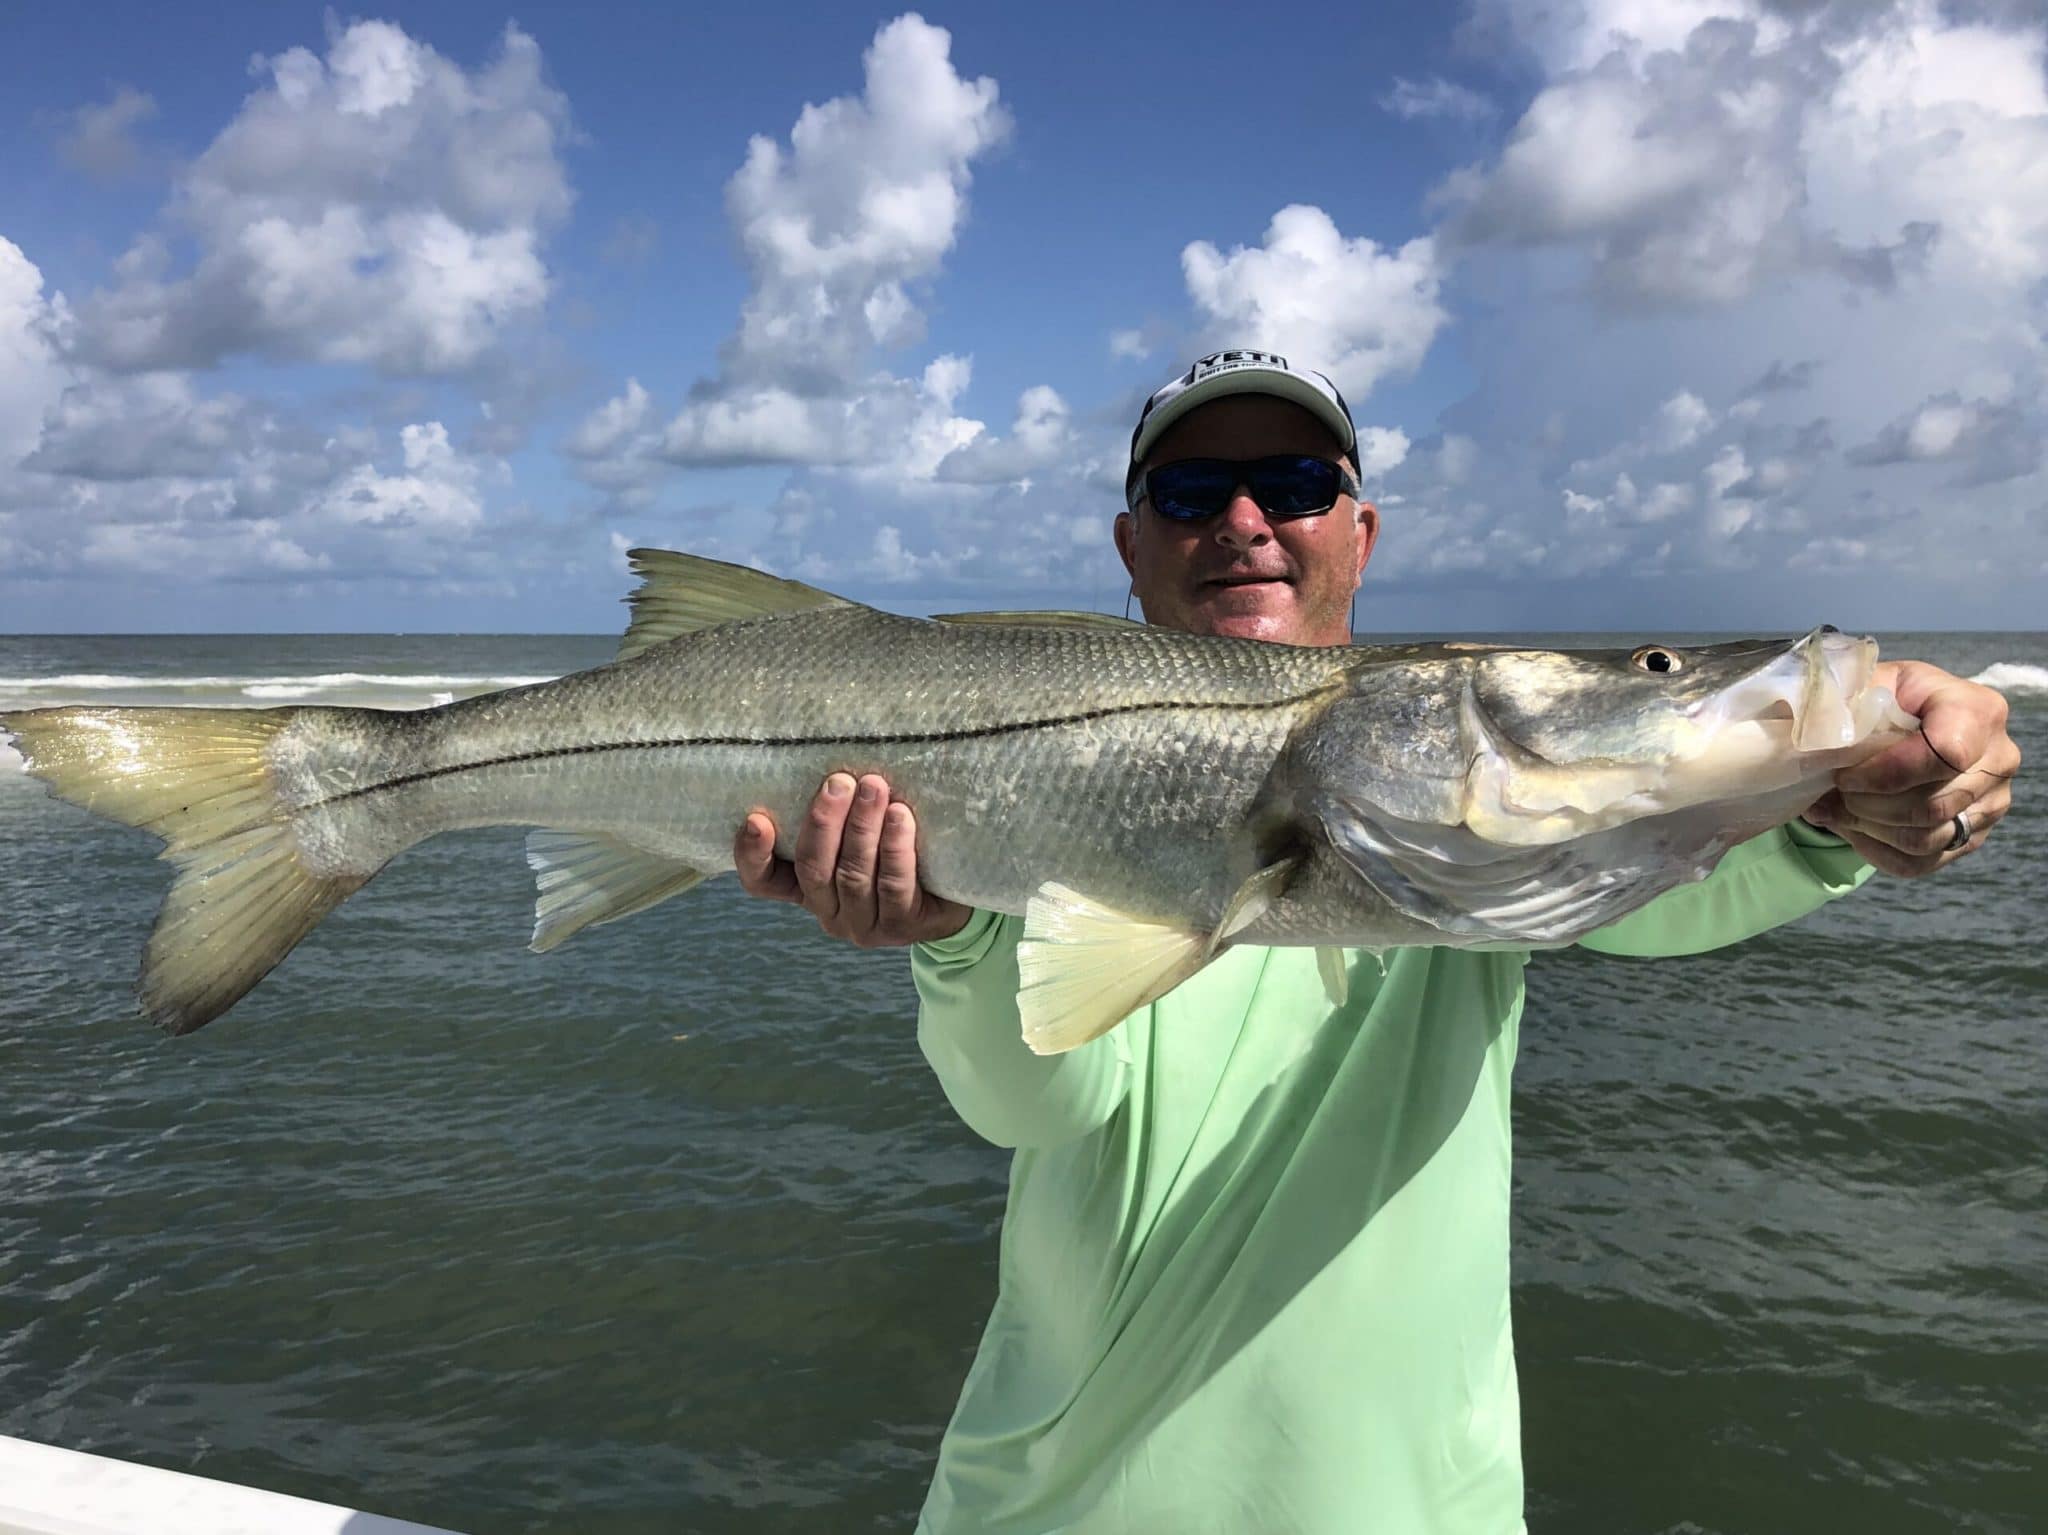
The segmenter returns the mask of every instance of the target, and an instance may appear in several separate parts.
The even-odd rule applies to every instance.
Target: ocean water
[[[325,924],[230,1016],[185,1040],[162,1039],[135,1015],[131,980],[166,877],[152,841],[57,803],[0,757],[0,1431],[477,1532],[907,1530],[990,1299],[1007,1161],[955,1122],[916,1050],[905,960],[830,943],[793,910],[747,902],[728,880],[539,958],[524,951],[532,898],[516,831],[453,835],[410,852]],[[2039,915],[2048,892],[2048,814],[2035,770],[1988,851],[1929,881],[1882,881],[1805,922],[1713,956],[1647,963],[1563,953],[1533,963],[1516,1095],[1515,1313],[1534,1532],[2039,1531],[2048,1527],[2048,985]],[[0,708],[74,701],[417,705],[605,661],[604,637],[0,638]],[[1890,636],[1887,653],[1920,655],[2007,689],[2029,760],[2048,765],[2048,635]]]

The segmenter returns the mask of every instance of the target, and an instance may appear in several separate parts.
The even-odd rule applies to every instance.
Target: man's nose
[[[1216,535],[1218,541],[1230,547],[1240,549],[1252,547],[1271,539],[1272,531],[1265,514],[1245,484],[1236,486],[1230,501],[1218,517]]]

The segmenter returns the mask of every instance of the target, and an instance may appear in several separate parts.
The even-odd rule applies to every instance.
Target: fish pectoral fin
[[[1141,629],[1147,626],[1138,621],[1115,615],[1086,611],[1034,610],[1015,610],[953,613],[932,615],[932,621],[950,624],[1051,628]]]
[[[720,624],[775,614],[856,604],[828,592],[755,569],[673,551],[637,547],[627,552],[631,567],[643,583],[626,598],[633,614],[616,659],[623,660],[671,639]]]
[[[1264,915],[1302,866],[1304,859],[1298,854],[1284,857],[1259,869],[1244,882],[1233,896],[1209,941],[1204,959],[1211,958],[1230,939]]]
[[[536,952],[547,952],[584,928],[629,916],[689,889],[709,877],[708,872],[644,850],[606,835],[536,830],[527,835],[526,854],[538,880],[535,925],[530,947]]]
[[[1315,949],[1319,974],[1332,1008],[1342,1008],[1348,999],[1349,979],[1348,964],[1341,948],[1325,945]]]
[[[1018,953],[1020,985],[1018,1000],[1024,1041],[1037,1055],[1067,1052],[1106,1032],[1130,1014],[1158,999],[1201,969],[1212,956],[1209,936],[1185,928],[1135,919],[1056,883],[1047,883],[1030,900]]]

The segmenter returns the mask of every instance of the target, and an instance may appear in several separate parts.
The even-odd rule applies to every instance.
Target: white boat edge
[[[250,1535],[450,1535],[454,1532],[212,1479],[0,1436],[0,1535]]]

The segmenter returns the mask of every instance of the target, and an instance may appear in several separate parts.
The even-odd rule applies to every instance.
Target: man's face
[[[1147,497],[1117,519],[1114,536],[1147,622],[1175,629],[1308,646],[1348,644],[1350,603],[1378,532],[1376,508],[1343,496],[1326,515],[1269,519],[1242,485],[1225,510],[1209,519],[1182,523],[1159,515]],[[1198,407],[1169,428],[1147,454],[1145,468],[1189,458],[1253,459],[1288,452],[1340,459],[1338,441],[1306,409],[1276,397],[1236,394]]]

